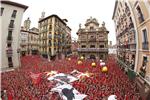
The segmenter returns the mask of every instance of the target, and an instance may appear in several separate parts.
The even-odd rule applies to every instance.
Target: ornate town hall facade
[[[88,18],[85,24],[85,28],[81,28],[81,24],[79,25],[79,29],[77,33],[78,37],[78,55],[80,56],[84,56],[85,58],[100,59],[106,59],[106,58],[108,54],[108,36],[109,30],[108,32],[105,26],[105,25],[104,21],[102,25],[100,28],[98,21],[94,18],[91,17],[89,20]]]

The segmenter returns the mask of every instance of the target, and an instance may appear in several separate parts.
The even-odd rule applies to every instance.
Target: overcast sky
[[[116,43],[115,32],[114,23],[112,19],[113,12],[115,3],[115,0],[10,0],[13,1],[24,4],[28,6],[28,8],[25,12],[23,17],[22,24],[23,26],[23,21],[30,17],[31,23],[31,27],[38,27],[38,21],[41,16],[41,12],[44,11],[45,13],[45,17],[46,17],[52,14],[56,14],[61,18],[63,19],[64,18],[68,19],[68,23],[67,24],[72,30],[71,35],[72,33],[72,37],[77,38],[76,32],[77,32],[80,22],[82,25],[82,27],[84,27],[85,21],[91,16],[97,19],[100,24],[101,25],[104,20],[105,24],[105,25],[108,31],[109,31],[109,36],[108,34],[109,41],[112,41],[114,45]]]

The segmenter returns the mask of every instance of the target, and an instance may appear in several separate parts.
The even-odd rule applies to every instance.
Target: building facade
[[[27,31],[22,27],[21,26],[20,37],[20,47],[21,55],[24,56],[27,54],[28,46],[28,33],[29,35],[28,31]]]
[[[61,19],[59,16],[55,15],[51,15],[45,18],[44,19],[44,14],[46,13],[42,13],[42,16],[39,21],[39,48],[40,54],[47,58],[49,57],[53,58],[54,57],[61,57],[63,55],[67,56],[71,51],[71,29],[67,26],[66,21],[68,20],[64,19]]]
[[[117,52],[118,60],[121,61],[124,66],[126,66],[127,70],[129,68],[133,70],[140,76],[137,81],[142,79],[144,81],[149,84],[150,84],[150,41],[150,2],[147,0],[141,1],[135,0],[133,1],[127,0],[123,1],[116,1],[113,17],[114,23],[115,23],[117,43],[118,50]],[[146,85],[143,85],[142,89],[146,89]],[[144,90],[141,89],[142,92],[145,93]],[[146,97],[146,93],[145,96],[143,97]]]
[[[5,69],[6,68],[12,67],[15,68],[20,66],[20,59],[19,38],[21,25],[22,17],[24,12],[28,7],[24,5],[15,2],[4,0],[1,1],[1,12],[0,19],[1,25],[0,29],[2,33],[0,33],[2,35],[1,38],[2,46],[0,52],[1,50],[1,64],[0,66]]]
[[[79,29],[77,33],[78,37],[78,49],[77,49],[79,57],[80,56],[84,56],[85,58],[100,59],[106,59],[108,54],[108,35],[109,31],[106,29],[104,21],[101,27],[99,25],[98,21],[94,18],[90,17],[92,18],[87,19],[85,24],[85,28],[81,28],[81,24],[79,25]]]
[[[72,54],[73,55],[77,56],[78,54],[77,50],[78,48],[78,42],[74,40],[73,42],[72,40],[71,46],[72,44],[71,48]]]
[[[34,27],[30,29],[26,30],[26,28],[22,27],[20,37],[20,46],[21,54],[22,56],[34,54],[32,55],[37,54],[38,54],[39,44],[38,45],[39,39],[39,30],[38,29]]]

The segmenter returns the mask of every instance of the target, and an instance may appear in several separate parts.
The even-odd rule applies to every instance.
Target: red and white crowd
[[[117,64],[115,59],[111,57],[108,58],[105,62],[105,63],[108,68],[108,72],[106,73],[101,72],[101,66],[99,65],[100,61],[92,60],[88,59],[84,60],[82,60],[82,64],[77,63],[78,59],[74,56],[70,57],[71,59],[72,60],[65,59],[61,59],[61,60],[57,59],[53,61],[49,61],[45,59],[40,56],[36,55],[37,56],[26,56],[21,58],[21,67],[14,70],[15,71],[3,72],[1,74],[1,96],[2,100],[61,100],[61,99],[58,93],[51,92],[50,90],[54,87],[55,83],[56,82],[50,82],[45,74],[45,72],[55,71],[63,73],[69,73],[73,71],[75,69],[81,72],[87,72],[94,73],[89,77],[84,77],[72,83],[72,86],[81,93],[87,95],[87,97],[83,100],[107,100],[107,98],[111,95],[116,95],[117,99],[118,100],[143,100],[140,96],[138,91],[137,86],[134,82],[129,80],[128,76],[123,72]],[[31,76],[31,74],[38,74],[39,76],[38,80],[34,80]],[[92,61],[96,63],[96,67],[91,67],[91,66]]]

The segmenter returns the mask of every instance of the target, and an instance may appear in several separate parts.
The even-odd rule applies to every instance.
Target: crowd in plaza
[[[81,72],[87,72],[94,73],[89,77],[84,77],[76,81],[71,83],[72,86],[81,93],[85,94],[88,96],[83,100],[107,100],[108,96],[113,95],[113,94],[117,96],[117,100],[143,100],[140,96],[138,91],[137,86],[133,81],[129,80],[128,76],[123,72],[117,64],[114,58],[112,57],[107,57],[109,58],[105,61],[107,68],[108,66],[108,72],[106,73],[101,72],[101,70],[100,61],[96,60],[86,59],[82,60],[83,64],[78,64],[77,61],[78,61],[78,57],[74,56],[70,57],[70,60],[66,59],[57,59],[53,61],[49,61],[45,59],[38,55],[34,56],[25,56],[21,58],[21,67],[18,68],[13,71],[6,72],[2,72],[1,75],[1,94],[2,100],[61,100],[61,99],[58,93],[51,92],[51,88],[53,88],[55,84],[54,80],[53,82],[52,82],[46,79],[48,78],[45,74],[46,72],[55,71],[61,72],[64,73],[69,73],[75,69]],[[39,79],[35,84],[31,76],[34,72],[34,74],[39,74]],[[96,63],[96,67],[92,67],[91,65],[92,61]]]

